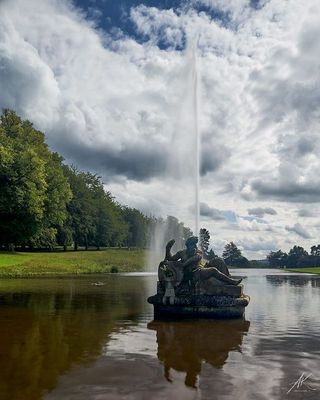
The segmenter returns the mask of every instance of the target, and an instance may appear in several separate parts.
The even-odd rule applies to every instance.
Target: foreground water
[[[320,399],[320,276],[293,274],[271,270],[237,270],[236,275],[244,276],[245,291],[251,298],[244,320],[222,321],[153,321],[153,310],[146,302],[146,298],[155,288],[156,277],[148,275],[114,275],[65,279],[0,280],[0,400],[71,399],[235,399]],[[303,373],[307,380],[301,379],[293,386]]]

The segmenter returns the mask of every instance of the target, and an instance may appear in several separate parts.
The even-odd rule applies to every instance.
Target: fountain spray
[[[196,158],[194,166],[195,192],[195,235],[199,235],[200,206],[200,198],[199,200],[200,192],[200,151],[201,153],[200,144],[200,136],[198,120],[198,102],[199,104],[198,95],[198,71],[197,62],[196,45],[196,41],[192,47],[192,57],[191,61],[192,71],[192,92],[193,102],[192,106],[193,110],[193,129],[195,144],[195,156]]]
[[[172,138],[172,149],[174,149],[174,155],[168,159],[167,166],[167,176],[178,185],[182,183],[185,187],[190,189],[183,206],[188,207],[188,203],[191,199],[191,203],[194,219],[194,223],[191,227],[195,236],[199,236],[200,205],[200,195],[201,141],[198,116],[199,108],[199,84],[197,54],[197,47],[198,40],[189,41],[184,57],[184,64],[181,71],[181,102],[177,108],[174,134]],[[176,242],[177,249],[181,248],[184,244],[181,240],[183,233],[177,234],[176,230],[171,232],[170,224],[165,221],[155,226],[152,234],[147,262],[149,270],[153,270],[163,258],[164,254],[163,250],[167,241],[174,238]],[[175,192],[173,189],[170,195],[170,200],[178,205],[178,199],[175,198]]]

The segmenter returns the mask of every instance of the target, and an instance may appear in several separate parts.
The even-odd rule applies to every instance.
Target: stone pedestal
[[[157,285],[157,294],[148,298],[148,302],[154,305],[155,316],[157,317],[165,315],[170,316],[210,318],[239,318],[243,316],[246,307],[249,303],[250,297],[243,294],[243,285],[241,284],[236,286],[232,285],[216,285],[214,281],[208,280],[209,281],[197,282],[193,287],[189,288],[188,293],[184,295],[183,291],[176,290],[176,294],[174,298],[169,301],[165,295],[165,287],[159,281]]]

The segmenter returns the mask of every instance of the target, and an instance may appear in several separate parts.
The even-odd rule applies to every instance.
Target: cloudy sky
[[[201,225],[210,229],[214,247],[219,253],[226,242],[233,240],[249,258],[261,258],[270,251],[281,248],[286,251],[296,243],[308,248],[319,241],[320,162],[319,158],[320,82],[320,2],[316,0],[117,0],[0,0],[0,107],[8,107],[34,122],[35,126],[44,131],[50,147],[63,155],[68,162],[101,175],[107,187],[119,201],[154,215],[174,214],[193,229],[194,180],[192,173],[195,158],[194,123],[194,71],[198,77],[198,123],[201,136]]]

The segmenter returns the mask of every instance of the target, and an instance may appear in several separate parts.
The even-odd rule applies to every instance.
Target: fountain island
[[[155,317],[166,316],[172,316],[210,318],[239,318],[243,316],[245,308],[249,303],[250,298],[243,293],[243,284],[241,284],[241,279],[237,280],[231,277],[227,266],[221,258],[215,258],[209,261],[203,259],[201,251],[197,248],[198,238],[194,236],[187,239],[185,243],[186,249],[179,251],[173,255],[171,253],[171,248],[176,241],[172,240],[167,243],[165,259],[159,263],[158,272],[157,293],[148,298],[148,302],[154,305],[154,309]]]

